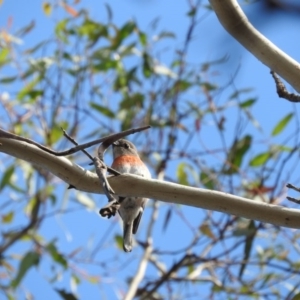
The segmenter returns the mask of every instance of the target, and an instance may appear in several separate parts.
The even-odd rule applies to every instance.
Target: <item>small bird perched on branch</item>
[[[112,168],[122,173],[129,173],[145,177],[146,178],[151,178],[150,171],[140,158],[138,154],[137,150],[134,144],[124,139],[120,139],[113,143],[113,156],[114,160],[112,166]],[[125,252],[132,252],[132,234],[136,234],[144,209],[144,208],[148,199],[139,197],[119,197],[120,207],[118,211],[123,221],[123,248]]]

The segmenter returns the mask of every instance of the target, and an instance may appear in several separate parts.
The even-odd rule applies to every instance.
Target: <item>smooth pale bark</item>
[[[209,0],[214,11],[223,27],[241,44],[259,60],[284,79],[299,93],[300,91],[300,64],[276,46],[256,29],[253,26],[249,21],[236,0]]]
[[[260,202],[225,193],[203,189],[189,187],[164,181],[146,179],[132,175],[126,174],[115,177],[110,177],[109,181],[116,194],[124,196],[141,196],[166,202],[180,204],[200,208],[212,210],[247,218],[280,226],[295,228],[300,228],[300,210],[292,209]],[[21,159],[46,169],[67,183],[82,191],[93,193],[103,193],[99,180],[96,174],[82,168],[64,157],[56,157],[29,143],[0,136],[0,152],[6,153],[11,156]]]

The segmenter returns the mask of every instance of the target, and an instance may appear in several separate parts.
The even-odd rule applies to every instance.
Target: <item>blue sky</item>
[[[267,67],[246,51],[232,38],[225,31],[218,22],[216,16],[203,9],[203,19],[195,31],[194,39],[189,52],[189,61],[197,63],[216,59],[226,55],[229,61],[219,67],[218,81],[225,83],[229,81],[239,68],[238,74],[233,82],[239,88],[253,87],[253,94],[260,99],[254,107],[254,113],[266,132],[258,136],[262,138],[270,133],[279,119],[292,111],[298,111],[298,107],[278,98],[273,81]],[[111,0],[109,3],[113,12],[113,20],[118,24],[122,24],[131,19],[137,20],[140,28],[147,32],[150,28],[149,24],[158,16],[160,19],[159,28],[176,33],[178,46],[183,43],[188,22],[185,14],[188,8],[186,1],[180,0],[175,2],[171,0],[159,1],[160,0],[131,1]],[[42,230],[49,238],[58,236],[66,249],[72,250],[77,247],[81,247],[83,241],[97,244],[102,238],[106,231],[111,229],[120,235],[120,228],[117,220],[108,222],[93,211],[78,210],[78,212],[57,217],[55,221],[49,220],[43,226]],[[35,19],[36,27],[24,40],[24,47],[27,48],[50,35],[56,23],[65,13],[62,9],[54,15],[47,17],[43,14],[41,1],[25,0],[4,0],[0,10],[0,28],[6,28],[10,17],[13,19],[11,33]],[[278,12],[265,19],[259,17],[260,3],[242,6],[251,21],[263,34],[284,51],[297,60],[300,61],[299,17]],[[39,270],[31,269],[23,284],[40,300],[47,294],[47,299],[61,299],[43,277],[40,265]],[[119,295],[115,294],[113,286],[107,281],[101,288],[85,283],[81,285],[78,291],[82,299],[98,300],[103,295],[109,295],[109,299],[117,299]],[[117,260],[128,261],[129,266],[124,272],[112,274],[112,282],[120,288],[126,289],[126,285],[122,280],[129,274],[135,271],[137,262],[142,252],[136,248],[129,260],[121,251]],[[78,7],[83,7],[91,12],[91,16],[100,20],[107,17],[104,1],[82,0]],[[174,236],[174,230],[169,229],[161,235],[161,240],[153,242],[158,245],[165,242],[170,249],[180,248]],[[188,242],[191,232],[183,223],[179,226],[171,221],[170,228],[176,228],[176,233],[183,238],[182,243]],[[155,228],[155,236],[159,235],[163,223],[163,219],[158,219]],[[111,255],[104,247],[99,258],[112,259]],[[55,285],[57,288],[64,287],[69,278],[65,275],[62,280]],[[195,211],[191,208],[185,208],[186,215],[192,215]],[[49,262],[42,261],[43,268],[50,269]],[[68,198],[74,198],[76,194],[72,193],[61,196]],[[151,210],[145,212],[145,219],[149,218]],[[101,201],[97,200],[100,207],[105,202],[102,196]],[[166,204],[160,208],[165,211],[169,208]],[[143,224],[138,234],[143,235]],[[198,209],[197,214],[203,215],[202,211]],[[97,269],[89,268],[92,273]],[[4,92],[0,85],[0,93]],[[105,285],[105,291],[100,290]],[[65,186],[61,184],[61,191]],[[93,198],[100,199],[100,195]],[[18,251],[18,245],[14,250]],[[221,98],[225,94],[220,94]]]

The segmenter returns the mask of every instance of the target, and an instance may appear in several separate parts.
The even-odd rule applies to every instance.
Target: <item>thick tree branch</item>
[[[290,57],[284,52],[276,46],[252,26],[236,0],[209,0],[220,22],[227,31],[239,42],[264,64],[284,79],[298,92],[300,92],[300,67],[299,63]]]
[[[148,180],[138,176],[126,174],[114,177],[110,177],[108,181],[117,195],[124,196],[132,196],[145,197],[172,203],[174,203],[212,210],[234,215],[280,226],[295,228],[300,228],[300,210],[292,209],[260,202],[220,192],[202,189],[194,188],[168,182],[156,180]],[[44,168],[48,170],[61,179],[79,190],[92,193],[103,193],[99,180],[96,174],[82,168],[64,157],[58,157],[46,152],[32,144],[22,141],[9,138],[0,138],[0,151]]]

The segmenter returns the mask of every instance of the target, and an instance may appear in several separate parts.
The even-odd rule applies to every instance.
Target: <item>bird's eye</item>
[[[125,149],[129,149],[129,144],[125,143],[124,142],[124,147]]]

